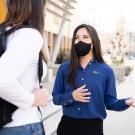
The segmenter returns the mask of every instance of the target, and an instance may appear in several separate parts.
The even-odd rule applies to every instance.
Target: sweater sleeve
[[[23,88],[19,82],[18,79],[23,72],[28,68],[30,64],[32,64],[33,59],[38,55],[43,43],[43,39],[39,32],[36,30],[29,28],[23,28],[19,30],[18,30],[9,36],[7,43],[7,48],[5,52],[0,58],[0,97],[13,104],[23,109],[31,107],[34,101],[34,96],[30,91]]]

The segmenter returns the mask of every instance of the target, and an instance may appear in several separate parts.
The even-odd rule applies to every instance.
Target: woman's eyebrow
[[[84,34],[83,36],[90,36],[88,34]]]

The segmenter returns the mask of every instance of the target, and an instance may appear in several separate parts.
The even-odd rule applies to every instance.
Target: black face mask
[[[91,43],[87,43],[80,41],[76,44],[75,45],[75,49],[78,56],[84,56],[89,53],[89,52],[91,49]]]

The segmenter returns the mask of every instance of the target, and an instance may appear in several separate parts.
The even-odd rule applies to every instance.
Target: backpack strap
[[[10,34],[19,29],[24,28],[33,28],[27,25],[22,25],[18,27],[13,27],[8,29],[1,27],[0,28],[0,58],[1,56],[5,51],[6,49],[6,44],[7,38]],[[41,82],[42,77],[43,73],[43,65],[41,53],[40,51],[39,55],[38,66],[38,76],[40,87],[41,88],[42,87]]]
[[[43,63],[41,53],[40,51],[39,55],[38,68],[38,77],[40,85],[40,88],[42,88],[41,81],[43,73]]]

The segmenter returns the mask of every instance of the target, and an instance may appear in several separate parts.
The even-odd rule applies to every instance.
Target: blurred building
[[[71,46],[71,42],[72,34],[74,29],[80,22],[79,1],[77,0],[47,0],[46,4],[45,21],[45,35],[47,38],[47,42],[52,62],[53,61],[54,63],[60,51],[65,52],[65,53],[69,50]],[[5,0],[0,0],[0,24],[5,18],[6,12],[4,4]]]
[[[79,24],[80,24],[80,15],[79,1],[75,0],[47,0],[46,10],[45,25],[45,34],[47,38],[47,41],[51,58],[51,59],[54,63],[59,53],[62,52],[67,53],[71,47],[71,40],[73,31],[75,27]]]

